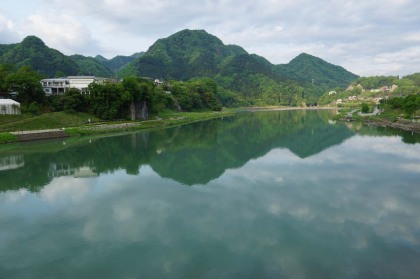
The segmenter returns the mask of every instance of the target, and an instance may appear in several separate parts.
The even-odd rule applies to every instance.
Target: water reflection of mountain
[[[327,121],[332,115],[332,111],[282,111],[280,112],[267,112],[245,113],[236,117],[216,121],[204,122],[183,127],[183,138],[178,138],[179,142],[171,142],[166,151],[162,152],[153,158],[150,163],[153,169],[163,177],[171,178],[188,185],[199,184],[205,184],[221,175],[227,169],[240,167],[250,160],[263,156],[274,148],[287,148],[302,159],[318,153],[333,145],[339,144],[355,133],[342,125],[332,125]]]
[[[53,141],[48,143],[48,148],[36,152],[37,148],[42,149],[42,145],[21,145],[18,151],[9,151],[0,155],[1,168],[0,173],[0,191],[25,188],[35,192],[58,176],[91,177],[123,169],[130,174],[138,174],[140,166],[149,165],[162,177],[170,178],[187,185],[205,184],[221,175],[227,169],[240,167],[250,160],[262,156],[274,148],[287,148],[298,156],[303,158],[316,154],[329,147],[340,143],[354,134],[344,125],[332,125],[327,122],[333,112],[327,111],[282,111],[280,112],[267,112],[245,113],[236,116],[196,123],[163,130],[145,132],[121,136],[93,139],[70,139],[65,146],[62,141]]]

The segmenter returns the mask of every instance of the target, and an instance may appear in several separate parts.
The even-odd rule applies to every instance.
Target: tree
[[[6,80],[7,76],[12,72],[13,68],[13,66],[9,64],[1,64],[0,67],[0,93],[1,91],[5,92],[9,89],[7,87]]]
[[[362,113],[368,113],[369,111],[369,105],[366,103],[362,103],[362,105],[361,109]]]
[[[77,111],[84,112],[88,110],[88,101],[86,96],[81,94],[80,90],[79,90],[75,88],[70,88],[70,89],[66,91],[63,95],[55,96],[54,105],[54,107],[58,110],[72,110]]]
[[[42,77],[35,71],[29,66],[22,67],[16,72],[9,74],[6,79],[6,86],[11,90],[18,92],[18,101],[24,104],[29,104],[33,102],[41,104],[45,101],[45,94],[40,83]]]
[[[89,85],[89,90],[91,94],[92,112],[95,115],[103,119],[110,120],[115,119],[126,118],[128,114],[128,107],[131,100],[130,94],[126,92],[121,84],[110,83],[102,84],[93,83]]]

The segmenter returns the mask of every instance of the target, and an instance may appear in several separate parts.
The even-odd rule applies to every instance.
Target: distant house
[[[92,76],[69,76],[67,77],[55,78],[45,79],[41,80],[41,84],[46,95],[57,95],[64,94],[67,90],[71,88],[75,88],[79,90],[83,94],[89,94],[88,87],[92,82],[103,83],[108,79]]]
[[[21,113],[20,108],[20,103],[15,101],[11,99],[0,99],[0,115],[13,114],[19,114]]]
[[[390,92],[390,87],[386,86],[382,86],[384,87],[378,88],[383,92],[387,92],[385,93]]]
[[[398,85],[393,84],[390,89],[390,91],[391,93],[395,91],[398,87]]]

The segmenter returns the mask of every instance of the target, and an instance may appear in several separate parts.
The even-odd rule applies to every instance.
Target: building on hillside
[[[103,83],[108,79],[99,77],[91,76],[69,76],[67,77],[55,78],[45,79],[41,80],[41,84],[43,88],[46,95],[57,95],[64,94],[67,90],[71,88],[75,88],[79,90],[83,94],[89,94],[88,87],[91,83],[95,82],[99,83]]]
[[[20,103],[11,99],[0,99],[0,115],[13,114],[20,114],[21,112],[20,107]]]

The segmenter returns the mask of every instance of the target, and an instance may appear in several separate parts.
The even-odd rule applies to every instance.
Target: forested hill
[[[130,56],[127,56],[119,55],[111,59],[108,59],[98,54],[95,58],[97,61],[101,63],[112,71],[114,74],[118,72],[124,68],[128,64],[138,58],[144,55],[144,52],[137,52]]]
[[[23,66],[30,66],[40,74],[46,77],[57,77],[71,75],[89,75],[107,77],[115,76],[117,71],[124,66],[142,55],[142,53],[137,53],[130,56],[118,56],[109,60],[100,56],[94,57],[87,57],[80,55],[75,55],[67,56],[57,50],[50,48],[39,38],[35,36],[27,36],[21,43],[0,45],[0,64],[10,64],[14,66],[16,70]]]
[[[136,73],[141,76],[158,77],[162,77],[166,79],[187,80],[199,76],[213,77],[221,70],[221,65],[227,58],[242,54],[246,54],[246,51],[237,46],[227,46],[219,39],[203,30],[183,30],[165,39],[159,39],[152,45],[144,55],[134,62]]]
[[[317,57],[304,53],[302,53],[293,59],[287,64],[276,65],[274,69],[279,74],[306,84],[312,84],[326,90],[336,87],[345,87],[359,77],[343,68],[343,67],[331,64]]]
[[[78,75],[79,67],[76,62],[69,57],[54,49],[47,47],[42,40],[35,36],[28,36],[20,43],[8,45],[0,45],[0,64],[10,64],[17,68],[24,66],[30,66],[41,74],[50,77],[61,73],[69,75]]]
[[[7,45],[0,45],[0,64],[12,64],[16,70],[22,66],[30,66],[40,74],[46,77],[56,77],[70,75],[91,75],[107,77],[116,76],[122,77],[135,76],[172,80],[185,81],[198,77],[209,77],[215,80],[220,88],[218,96],[223,105],[301,105],[305,103],[309,105],[317,104],[318,99],[325,91],[338,87],[345,87],[358,77],[339,66],[333,65],[319,58],[306,54],[301,54],[287,64],[275,65],[264,58],[255,54],[250,54],[241,47],[236,45],[225,45],[219,38],[202,30],[183,30],[165,38],[157,40],[145,53],[136,53],[130,56],[117,56],[111,59],[107,59],[101,56],[87,57],[80,55],[67,56],[56,50],[46,46],[42,40],[34,36],[29,36],[20,43]]]
[[[339,66],[333,65],[319,58],[306,54],[301,54],[287,64],[279,65],[274,65],[261,56],[247,53],[242,47],[234,45],[226,45],[218,38],[202,30],[183,30],[164,39],[160,39],[153,44],[144,55],[129,64],[130,71],[127,71],[121,75],[136,75],[157,78],[181,80],[188,80],[192,78],[204,76],[214,78],[218,84],[231,93],[229,97],[240,99],[244,105],[261,104],[277,104],[294,105],[301,104],[304,100],[308,103],[315,103],[318,97],[322,95],[326,90],[337,87],[344,87],[358,77]]]

